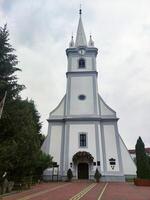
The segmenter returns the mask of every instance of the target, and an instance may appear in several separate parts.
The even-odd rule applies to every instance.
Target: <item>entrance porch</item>
[[[92,156],[89,152],[81,151],[83,152],[78,152],[74,155],[72,159],[73,161],[74,170],[76,179],[90,179],[91,171],[92,171],[93,163],[94,158]]]

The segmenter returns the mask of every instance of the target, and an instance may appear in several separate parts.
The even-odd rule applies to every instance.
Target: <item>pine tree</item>
[[[40,116],[35,106],[34,101],[22,100],[20,93],[25,87],[24,85],[19,85],[17,77],[15,72],[22,71],[16,67],[18,63],[17,56],[13,53],[15,51],[9,43],[9,33],[5,24],[4,27],[0,27],[0,97],[2,97],[7,90],[7,95],[2,117],[0,120],[0,179],[6,170],[8,178],[14,180],[19,178],[20,179],[26,176],[36,175],[42,172],[38,169],[43,169],[46,167],[52,162],[52,158],[43,154],[40,150],[41,145],[43,138],[40,132],[41,129]],[[40,163],[36,161],[39,159]]]
[[[139,137],[136,144],[136,156],[137,172],[137,177],[139,178],[146,179],[150,179],[150,164],[149,166],[148,158],[145,151],[145,146],[141,138],[142,137]]]
[[[7,91],[7,94],[5,103],[2,117],[0,121],[0,141],[4,140],[13,136],[15,131],[15,127],[14,124],[13,119],[16,114],[14,110],[13,114],[12,111],[15,105],[15,100],[20,99],[21,99],[20,94],[20,92],[26,87],[23,85],[19,85],[17,81],[18,79],[16,75],[16,72],[21,71],[20,69],[16,67],[18,63],[17,56],[14,54],[15,50],[11,45],[9,42],[9,34],[6,23],[4,27],[0,27],[0,99],[3,97],[5,92]]]
[[[17,56],[14,54],[15,50],[10,44],[9,41],[9,33],[7,29],[7,25],[5,23],[4,27],[0,27],[0,97],[4,97],[3,96],[6,90],[7,92],[7,99],[15,99],[20,97],[19,94],[25,87],[24,85],[19,85],[17,82],[17,77],[15,74],[15,72],[21,71],[20,69],[15,66],[18,64]]]

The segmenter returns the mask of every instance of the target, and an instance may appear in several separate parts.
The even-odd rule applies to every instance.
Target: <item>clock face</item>
[[[85,50],[83,49],[81,49],[78,51],[80,55],[84,55],[85,54]]]

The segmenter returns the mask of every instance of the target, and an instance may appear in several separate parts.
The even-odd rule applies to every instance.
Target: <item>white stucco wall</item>
[[[93,87],[93,77],[91,76],[85,76],[81,77],[71,77],[71,90],[70,107],[70,115],[81,115],[90,114],[94,114],[94,104]],[[78,97],[80,94],[84,94],[86,97],[86,99],[84,100],[79,100]]]
[[[98,130],[99,134],[98,132],[99,137],[99,141],[100,153],[100,166],[102,172],[104,170],[103,165],[103,156],[102,147],[102,143],[101,134],[100,125],[98,125]]]
[[[75,56],[77,57],[72,57],[68,58],[70,59],[70,68],[69,66],[70,71],[84,71],[82,70],[87,71],[91,71],[93,66],[92,65],[92,57],[90,56],[91,57],[87,56],[82,57],[85,59],[85,66],[87,66],[83,69],[79,69],[78,66],[78,62],[80,58],[79,56]]]
[[[115,116],[116,112],[115,114],[115,111],[114,111],[105,104],[103,100],[99,97],[99,101],[101,114],[103,116],[107,115],[110,116]]]
[[[70,125],[69,134],[69,163],[73,161],[72,160],[73,155],[79,151],[85,151],[89,152],[94,158],[95,163],[97,161],[96,154],[96,150],[95,133],[95,124],[72,124]],[[79,133],[82,132],[86,132],[87,134],[87,147],[81,148],[79,145]]]
[[[136,158],[136,154],[134,153],[135,154],[130,154],[131,158],[134,160]]]
[[[50,155],[53,156],[53,161],[58,163],[59,165],[60,161],[61,145],[61,140],[62,130],[62,126],[60,125],[51,125],[51,129],[50,130],[51,134],[50,141]]]
[[[122,157],[123,165],[124,174],[127,175],[136,175],[136,164],[135,166],[134,162],[131,157],[123,141],[119,135],[120,146],[121,148],[121,153]]]
[[[119,171],[118,158],[117,148],[116,143],[116,139],[114,125],[104,124],[103,126],[104,132],[105,148],[106,154],[107,170],[109,171]],[[111,167],[109,163],[109,159],[112,158],[116,159],[116,164],[114,170]]]
[[[42,145],[41,149],[44,153],[49,154],[50,138],[50,135],[48,134],[45,140]]]
[[[64,106],[65,100],[65,96],[64,96],[60,103],[58,105],[50,114],[50,116],[59,116],[62,115],[60,116],[64,115]]]

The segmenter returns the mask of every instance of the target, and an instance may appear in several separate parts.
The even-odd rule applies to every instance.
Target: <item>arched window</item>
[[[85,61],[82,57],[80,60],[79,58],[79,68],[85,68]]]

